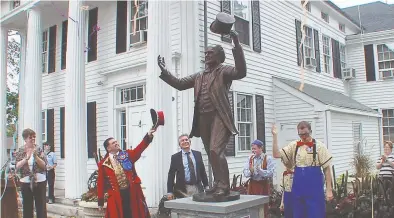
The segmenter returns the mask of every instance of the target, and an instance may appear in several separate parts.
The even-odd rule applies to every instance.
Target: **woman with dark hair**
[[[380,170],[379,172],[379,176],[384,180],[392,180],[394,177],[394,156],[392,153],[393,145],[391,141],[385,141],[384,146],[384,154],[378,159],[377,163],[376,168]]]
[[[136,148],[123,151],[121,150],[117,141],[111,137],[104,141],[104,148],[106,149],[107,153],[103,159],[98,163],[98,177],[97,181],[98,197],[98,202],[99,210],[103,210],[105,193],[108,194],[106,213],[105,217],[128,218],[149,218],[150,216],[141,187],[141,181],[136,172],[135,165],[142,153],[148,146],[151,143],[155,129],[151,129],[144,137],[140,144]]]
[[[329,201],[333,199],[332,188],[331,168],[330,165],[332,157],[323,143],[311,137],[312,131],[310,123],[303,121],[297,125],[298,134],[301,139],[289,143],[288,145],[279,150],[277,139],[277,131],[275,125],[272,127],[273,139],[273,156],[276,158],[281,158],[284,165],[289,169],[294,169],[293,183],[291,192],[292,194],[293,214],[293,218],[322,218],[326,217],[325,209],[326,205],[325,198]],[[326,197],[324,191],[324,179],[326,184]],[[324,172],[324,176],[322,172],[322,168]]]
[[[24,147],[19,149],[15,154],[16,160],[16,169],[20,171],[20,178],[21,190],[23,202],[23,218],[34,218],[34,206],[35,206],[37,217],[43,218],[47,218],[46,201],[46,163],[47,165],[46,158],[42,149],[36,147],[35,143],[36,133],[30,129],[26,129],[22,131],[22,136],[25,142]]]

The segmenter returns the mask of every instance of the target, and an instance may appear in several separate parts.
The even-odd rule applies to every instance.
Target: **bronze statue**
[[[164,58],[158,56],[158,64],[162,72],[160,78],[171,86],[179,90],[184,90],[194,88],[194,94],[195,104],[193,122],[190,138],[194,136],[201,137],[211,165],[214,177],[214,183],[213,187],[206,190],[206,193],[212,194],[215,198],[228,196],[230,192],[229,176],[229,172],[225,154],[225,150],[231,135],[238,134],[234,121],[228,95],[233,80],[238,80],[246,77],[246,64],[244,54],[238,38],[238,33],[232,30],[229,34],[234,44],[233,53],[235,63],[235,67],[223,64],[226,58],[223,48],[219,45],[208,47],[205,53],[205,70],[183,78],[177,78],[170,73],[166,68]]]

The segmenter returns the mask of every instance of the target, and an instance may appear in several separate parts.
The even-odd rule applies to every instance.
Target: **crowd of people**
[[[333,197],[332,190],[331,165],[332,157],[323,143],[311,137],[312,128],[308,122],[302,121],[297,126],[300,139],[293,141],[281,149],[278,148],[277,130],[275,126],[272,127],[273,146],[272,146],[273,156],[266,154],[266,146],[261,140],[254,140],[251,145],[251,154],[245,161],[243,175],[249,179],[247,194],[252,195],[270,195],[272,179],[275,171],[275,158],[280,158],[286,169],[283,173],[283,178],[281,186],[283,190],[281,208],[284,212],[286,218],[325,217],[325,200],[330,201]],[[140,185],[141,181],[135,170],[134,164],[153,139],[154,128],[144,136],[142,142],[134,149],[122,151],[117,141],[111,137],[105,140],[104,145],[107,153],[98,165],[98,199],[99,209],[103,210],[105,193],[113,197],[108,199],[106,210],[107,217],[150,217],[143,193]],[[47,218],[46,203],[53,204],[55,199],[54,192],[55,170],[57,165],[56,156],[47,142],[43,144],[43,150],[35,145],[35,131],[26,128],[21,134],[26,144],[14,153],[16,160],[16,169],[18,173],[22,199],[23,218],[32,218],[35,210],[38,217]],[[167,199],[184,198],[209,190],[208,178],[201,151],[191,149],[191,141],[188,134],[181,134],[178,139],[180,151],[172,155],[168,174],[167,189]],[[394,172],[394,157],[392,153],[393,143],[387,140],[384,144],[384,154],[377,160],[376,167],[384,181],[392,180]],[[268,211],[268,205],[265,205],[265,217],[269,217]],[[45,194],[48,186],[48,196]]]

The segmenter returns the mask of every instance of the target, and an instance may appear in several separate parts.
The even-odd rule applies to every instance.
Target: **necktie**
[[[314,146],[313,145],[313,142],[312,141],[310,142],[297,141],[297,146],[301,146],[306,145],[310,147]]]
[[[187,152],[186,154],[187,156],[189,169],[190,171],[190,183],[192,184],[196,184],[197,180],[196,181],[195,168],[193,162],[190,156],[190,152]]]

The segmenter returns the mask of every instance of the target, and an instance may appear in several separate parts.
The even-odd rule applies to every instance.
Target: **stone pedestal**
[[[215,203],[203,202],[199,202],[193,201],[191,197],[187,198],[178,199],[165,202],[165,207],[171,209],[171,218],[264,218],[264,204],[269,203],[269,196],[241,195],[239,200],[226,202]]]

